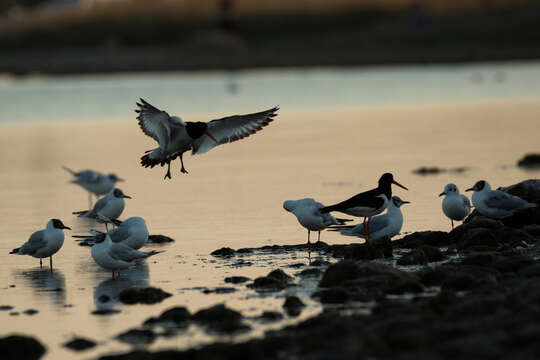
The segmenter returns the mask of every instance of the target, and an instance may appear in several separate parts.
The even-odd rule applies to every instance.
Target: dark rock
[[[527,277],[540,277],[540,263],[535,263],[528,266],[524,267],[523,267],[519,270],[519,274],[522,276]]]
[[[62,345],[65,347],[75,351],[82,351],[95,347],[97,344],[93,341],[88,339],[82,338],[73,338],[72,340]]]
[[[463,273],[457,274],[451,274],[442,284],[442,289],[445,290],[463,291],[472,289],[476,284],[475,279],[471,275]]]
[[[6,337],[0,338],[0,348],[1,358],[4,360],[31,360],[38,359],[46,352],[46,348],[37,340],[31,337],[16,335],[12,335]]]
[[[329,287],[339,285],[348,280],[356,279],[359,275],[359,270],[358,266],[355,262],[348,260],[343,260],[339,262],[331,265],[326,269],[326,270],[319,284],[320,287]]]
[[[322,273],[322,271],[320,269],[316,268],[308,268],[310,269],[305,269],[299,273],[299,276],[304,277],[317,277],[321,275]]]
[[[264,311],[259,318],[263,320],[270,321],[277,321],[283,319],[283,315],[281,313],[273,311]]]
[[[284,289],[286,287],[286,283],[277,279],[273,277],[270,277],[266,276],[264,277],[259,277],[254,280],[253,284],[248,285],[248,287],[252,287],[258,289],[262,289],[270,291],[276,291]]]
[[[310,266],[317,267],[326,266],[330,265],[330,262],[324,260],[319,259],[312,261],[310,264]]]
[[[242,331],[249,330],[249,326],[245,325],[241,322],[242,314],[232,309],[226,308],[224,304],[219,304],[210,308],[201,310],[193,315],[192,319],[197,322],[206,325],[210,329],[221,333]]]
[[[229,287],[217,287],[213,289],[205,289],[201,291],[205,294],[223,294],[232,293],[237,291],[237,289]]]
[[[428,262],[436,262],[441,261],[445,259],[445,255],[441,252],[439,248],[434,246],[425,245],[420,248],[424,253],[426,257]]]
[[[397,260],[397,264],[400,265],[424,265],[428,263],[428,261],[427,257],[422,249],[416,249]]]
[[[458,249],[472,249],[474,248],[479,249],[482,247],[486,249],[495,249],[500,247],[500,243],[496,239],[493,232],[487,229],[483,228],[472,228],[465,233],[458,243]]]
[[[174,242],[175,240],[167,236],[163,235],[149,235],[148,238],[148,242],[151,243],[165,243]]]
[[[412,172],[415,174],[424,176],[427,175],[436,175],[447,171],[448,170],[437,167],[426,167],[424,166],[413,170]]]
[[[417,273],[421,283],[427,286],[437,286],[441,285],[448,276],[447,272],[439,268],[431,269],[425,269]]]
[[[227,247],[222,247],[224,248],[221,248],[212,252],[211,255],[218,257],[229,257],[235,255],[235,250],[231,248]]]
[[[317,292],[316,295],[320,298],[320,302],[324,304],[339,304],[344,303],[351,299],[351,295],[349,293],[345,288],[341,287],[330,287],[332,288],[322,290]]]
[[[540,167],[540,154],[526,154],[523,158],[518,161],[517,165],[521,167],[530,168],[535,168]]]
[[[401,239],[392,242],[394,247],[408,248],[415,249],[424,245],[434,246],[439,247],[443,246],[447,246],[453,243],[453,242],[450,238],[448,233],[440,231],[423,231],[421,232],[415,232],[411,234],[407,235]]]
[[[409,279],[398,279],[390,282],[384,287],[385,293],[389,294],[400,295],[398,294],[413,293],[417,294],[424,291],[424,288],[421,283],[415,280]]]
[[[241,248],[235,251],[238,253],[241,254],[248,254],[253,252],[253,250],[248,248]]]
[[[3,305],[1,306],[0,307],[0,311],[8,311],[13,309],[15,307],[8,305]]]
[[[16,311],[12,312],[10,312],[9,315],[12,316],[16,316],[20,315],[20,313]]]
[[[526,232],[530,235],[536,238],[536,239],[540,238],[540,225],[536,224],[528,224],[530,225],[526,225],[521,229]]]
[[[497,258],[492,265],[493,267],[502,272],[516,272],[523,268],[525,268],[531,265],[536,263],[534,259],[529,256],[523,255],[516,255],[514,256],[509,256],[501,257]]]
[[[302,308],[306,306],[297,296],[288,296],[285,301],[283,305],[283,307],[286,311],[289,316],[294,317],[298,316],[301,312]]]
[[[286,274],[283,270],[279,269],[278,269],[271,271],[267,276],[267,277],[271,277],[277,279],[281,281],[288,281],[292,279],[292,277]]]
[[[158,303],[162,301],[166,298],[172,296],[172,295],[160,289],[152,287],[141,288],[137,287],[134,287],[123,290],[118,296],[118,299],[125,304],[136,304],[140,303],[145,304],[153,304]]]
[[[464,258],[461,262],[461,264],[467,265],[486,266],[491,266],[495,260],[496,257],[491,253],[476,253]]]
[[[250,280],[250,278],[241,276],[233,276],[231,277],[227,277],[223,280],[227,283],[231,283],[235,284],[242,283],[246,282]]]
[[[540,179],[529,179],[513,185],[503,188],[502,190],[512,195],[517,196],[521,198],[530,202],[537,203],[540,199]]]
[[[119,313],[122,311],[115,309],[99,309],[92,312],[91,313],[91,314],[96,315],[110,315]]]
[[[442,314],[447,312],[448,308],[457,303],[459,300],[455,292],[447,289],[444,289],[438,293],[435,297],[431,299],[430,303],[433,310],[437,312]]]
[[[39,311],[34,309],[28,309],[23,312],[23,313],[30,316],[34,315],[38,313],[39,313]]]
[[[173,322],[177,324],[184,323],[189,320],[191,315],[190,314],[187,308],[183,307],[174,307],[165,311],[159,316],[158,320],[161,321],[169,321]]]
[[[506,227],[499,228],[494,234],[495,239],[500,243],[505,244],[512,247],[521,246],[525,246],[528,244],[532,244],[536,242],[536,239],[525,231],[505,226]]]
[[[307,266],[303,263],[297,263],[293,264],[287,265],[288,268],[294,268],[296,269]]]
[[[156,336],[152,330],[148,329],[132,329],[117,336],[117,339],[123,342],[133,345],[145,345],[150,344],[155,341]]]
[[[383,258],[385,257],[385,250],[377,246],[372,246],[366,243],[361,244],[354,244],[343,246],[332,246],[333,254],[334,257],[347,259],[360,260],[371,260]]]

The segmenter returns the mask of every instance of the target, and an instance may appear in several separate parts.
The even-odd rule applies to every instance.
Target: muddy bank
[[[503,220],[490,219],[474,213],[462,224],[449,233],[428,231],[412,233],[396,241],[382,240],[373,248],[363,244],[339,245],[315,244],[310,247],[313,253],[321,252],[332,255],[337,261],[331,264],[312,263],[299,273],[318,278],[318,288],[311,296],[323,304],[323,310],[319,315],[280,330],[266,332],[265,337],[240,343],[217,343],[190,350],[136,351],[120,355],[104,356],[101,360],[142,359],[234,359],[239,358],[262,359],[289,358],[316,359],[356,359],[371,358],[394,359],[445,359],[464,358],[499,359],[511,353],[521,359],[534,359],[540,357],[540,346],[536,340],[540,332],[540,286],[540,208],[525,210]],[[252,288],[269,287],[278,293],[290,285],[291,277],[281,270],[275,270],[246,284]],[[307,244],[245,249],[221,249],[213,254],[218,258],[241,257],[253,252],[284,252],[306,250]],[[540,202],[539,181],[533,180],[505,188],[509,192],[536,203]],[[290,316],[303,309],[302,301],[288,296],[283,307]],[[231,312],[223,307],[204,312],[208,314]],[[234,321],[241,324],[242,314],[234,312]],[[182,314],[182,324],[188,315]]]

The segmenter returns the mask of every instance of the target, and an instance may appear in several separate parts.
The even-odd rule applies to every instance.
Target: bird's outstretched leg
[[[172,179],[170,169],[170,161],[168,161],[167,164],[168,165],[167,172],[164,177],[164,180],[168,178],[171,179]]]
[[[188,172],[185,168],[183,162],[183,153],[179,156],[181,163],[181,172],[187,174],[188,174]]]
[[[52,256],[50,256],[50,269],[52,273],[53,267]]]
[[[308,247],[310,244],[310,231],[308,228]]]
[[[452,231],[454,228],[453,219],[451,219]]]

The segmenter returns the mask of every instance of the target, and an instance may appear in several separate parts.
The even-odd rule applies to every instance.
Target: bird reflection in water
[[[149,268],[147,263],[142,262],[121,273],[120,277],[115,279],[110,279],[110,277],[98,284],[94,289],[94,303],[97,310],[104,311],[108,311],[113,310],[118,303],[118,295],[125,289],[136,286],[139,287],[145,287],[149,285]],[[101,275],[104,273],[95,273]]]
[[[66,294],[65,277],[61,270],[55,268],[52,273],[49,269],[36,267],[31,269],[21,270],[16,271],[15,277],[21,279],[32,288],[34,292],[37,296],[41,296],[45,295],[48,296],[54,305],[60,307],[64,307],[66,300]]]

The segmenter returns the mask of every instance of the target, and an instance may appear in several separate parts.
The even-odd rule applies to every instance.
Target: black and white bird
[[[119,223],[119,226],[107,232],[103,232],[96,230],[90,230],[91,235],[73,235],[74,238],[82,239],[87,244],[97,243],[104,240],[105,236],[110,236],[112,243],[122,243],[136,250],[142,247],[148,241],[149,233],[145,220],[140,217],[131,217]]]
[[[81,217],[91,218],[99,221],[106,222],[116,219],[121,215],[125,207],[125,198],[131,199],[131,196],[125,195],[121,189],[115,188],[109,192],[106,196],[97,201],[92,209],[74,212],[72,213]]]
[[[336,204],[322,208],[320,211],[324,213],[335,211],[341,212],[351,216],[364,217],[364,222],[365,232],[367,235],[366,240],[371,246],[372,244],[369,228],[369,219],[373,216],[377,215],[383,212],[392,196],[392,192],[391,185],[394,184],[406,190],[409,190],[404,186],[395,181],[391,173],[384,173],[380,178],[378,182],[378,187],[373,189],[356,195],[351,198]]]
[[[91,255],[95,262],[102,267],[112,272],[112,278],[115,279],[115,272],[119,274],[120,270],[126,269],[135,264],[136,260],[144,259],[164,251],[153,251],[145,252],[136,250],[120,242],[116,243],[112,241],[110,235],[104,235],[106,236],[98,239],[95,245],[92,246]]]
[[[277,107],[261,112],[243,115],[235,115],[226,117],[208,122],[184,122],[179,116],[171,116],[166,112],[155,107],[141,98],[139,103],[137,103],[138,109],[134,110],[139,114],[137,118],[143,133],[151,137],[158,142],[159,147],[145,152],[141,159],[141,166],[146,167],[163,166],[167,164],[168,168],[165,177],[171,179],[170,164],[175,158],[180,157],[181,173],[187,173],[183,163],[183,153],[190,150],[195,154],[202,154],[219,145],[236,141],[255,133],[270,123],[276,115]]]
[[[371,240],[377,240],[386,237],[392,238],[393,236],[398,235],[401,230],[403,223],[403,215],[401,209],[402,205],[410,203],[409,201],[405,201],[397,196],[393,196],[386,209],[385,213],[371,218],[369,229],[371,233],[369,233]],[[367,238],[366,228],[360,224],[353,227],[336,227],[335,229],[339,230],[342,235],[349,236],[355,236],[363,238]]]
[[[537,204],[529,202],[516,196],[511,195],[505,192],[498,190],[492,190],[490,185],[487,181],[481,180],[476,182],[472,188],[466,189],[466,191],[474,191],[472,198],[472,202],[476,210],[481,214],[488,217],[499,219],[506,218],[523,209],[537,207]]]
[[[318,241],[320,241],[320,232],[331,225],[341,225],[350,220],[344,219],[337,219],[328,213],[321,213],[319,210],[325,206],[311,198],[303,198],[305,199],[293,200],[286,200],[283,204],[284,209],[294,214],[301,225],[308,230],[308,246],[310,243],[310,231],[318,231]]]
[[[65,166],[63,168],[75,177],[69,182],[79,185],[89,193],[89,207],[92,207],[92,194],[96,196],[96,200],[100,196],[109,193],[114,187],[116,183],[124,180],[118,177],[116,174],[112,173],[106,175],[93,170],[89,170],[75,171]]]
[[[444,200],[443,198],[442,207],[443,212],[451,221],[452,230],[454,227],[453,221],[460,221],[464,220],[466,216],[468,216],[471,210],[471,203],[468,197],[463,194],[460,194],[458,187],[454,183],[450,183],[445,186],[443,192],[438,197],[445,195]]]
[[[34,232],[30,237],[29,240],[20,247],[12,250],[9,254],[28,255],[40,259],[40,267],[42,267],[42,258],[49,257],[50,259],[50,268],[52,271],[52,255],[59,251],[63,244],[64,240],[64,234],[63,229],[71,230],[71,228],[64,225],[60,219],[51,219],[47,224],[45,229]]]

